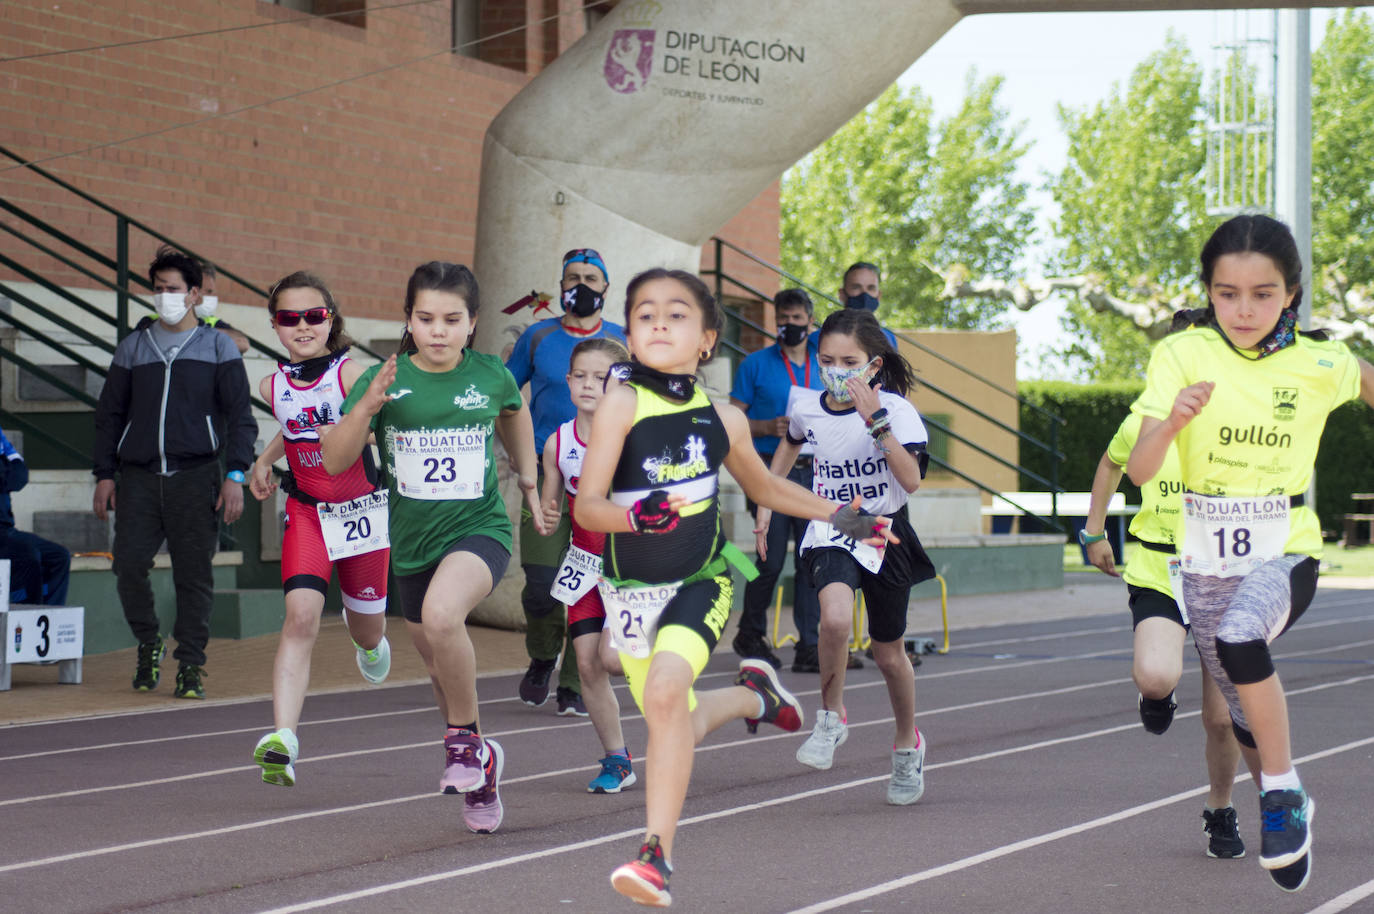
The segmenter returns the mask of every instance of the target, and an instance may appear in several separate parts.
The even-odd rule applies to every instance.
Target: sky
[[[1037,189],[1045,185],[1046,175],[1062,169],[1066,145],[1057,115],[1058,104],[1082,108],[1106,97],[1114,83],[1125,84],[1137,63],[1162,46],[1171,28],[1186,42],[1205,67],[1211,63],[1215,43],[1237,33],[1268,35],[1273,11],[1188,11],[1135,13],[1051,13],[983,15],[964,18],[898,79],[902,87],[917,86],[933,100],[938,117],[952,113],[963,98],[967,72],[974,67],[982,78],[996,73],[1006,77],[1000,98],[1014,121],[1024,122],[1023,139],[1034,144],[1021,163],[1020,177]],[[1025,313],[1010,310],[1007,322],[1016,327],[1020,338],[1018,376],[1024,379],[1055,376],[1044,368],[1037,355],[1059,335],[1063,303],[1050,300]],[[1046,234],[1052,202],[1044,191],[1036,191],[1031,201],[1042,213],[1037,230]],[[1311,33],[1315,48],[1333,11],[1312,10]]]

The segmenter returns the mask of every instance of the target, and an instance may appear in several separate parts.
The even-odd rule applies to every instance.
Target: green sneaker
[[[133,690],[142,692],[151,691],[158,686],[160,679],[160,662],[165,654],[165,642],[158,636],[150,641],[142,642],[138,645],[137,666],[132,682]]]
[[[264,735],[258,742],[254,751],[254,761],[263,769],[262,782],[269,784],[288,787],[295,786],[294,762],[298,759],[299,747],[297,737],[289,728],[283,728]]]
[[[202,678],[208,675],[201,666],[183,663],[179,665],[176,680],[176,688],[174,694],[175,698],[192,699],[204,699],[205,695]]]
[[[355,643],[357,665],[364,679],[372,684],[379,684],[387,678],[391,665],[391,651],[388,640],[384,635],[376,647],[370,650],[362,648]]]

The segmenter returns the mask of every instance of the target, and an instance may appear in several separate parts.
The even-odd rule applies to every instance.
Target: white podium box
[[[9,560],[0,560],[0,628],[4,633],[4,640],[0,654],[0,692],[11,688],[11,666],[17,663],[57,663],[59,684],[79,684],[82,680],[82,661],[84,642],[84,607],[57,607],[8,603],[10,564]]]

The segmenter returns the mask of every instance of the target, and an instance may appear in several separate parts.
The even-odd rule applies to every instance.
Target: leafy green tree
[[[895,84],[783,177],[781,199],[781,243],[783,267],[828,294],[835,294],[843,268],[857,260],[873,261],[883,268],[883,321],[892,327],[924,326],[978,328],[996,325],[1001,304],[971,300],[941,300],[942,270],[960,263],[973,275],[1010,277],[1030,235],[1034,216],[1026,200],[1028,185],[1015,179],[1016,164],[1028,147],[1020,142],[1021,125],[1010,124],[1008,113],[998,103],[1001,77],[979,80],[971,72],[963,102],[956,112],[936,124],[931,102],[918,88],[904,91]]]
[[[1196,255],[1212,226],[1205,209],[1203,174],[1207,158],[1202,124],[1203,70],[1180,38],[1171,34],[1163,47],[1138,64],[1125,86],[1114,85],[1107,98],[1085,109],[1060,108],[1060,119],[1068,138],[1067,165],[1048,187],[1060,211],[1053,228],[1059,247],[1047,269],[1051,274],[1088,275],[1122,298],[1181,308],[1197,290]],[[1071,300],[1064,320],[1065,342],[1059,353],[1078,374],[1101,382],[1142,378],[1152,341],[1129,321],[1113,312],[1097,313],[1080,300]]]
[[[1348,291],[1367,301],[1374,295],[1374,133],[1370,128],[1374,121],[1374,20],[1365,12],[1352,10],[1331,19],[1312,61],[1313,259],[1318,269],[1313,311],[1340,317],[1348,316],[1343,297]]]

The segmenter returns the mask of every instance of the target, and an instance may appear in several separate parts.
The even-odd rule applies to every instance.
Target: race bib
[[[878,548],[846,536],[829,524],[812,520],[808,526],[800,550],[803,554],[811,548],[837,547],[848,551],[862,567],[876,574],[882,565],[884,554]]]
[[[1183,583],[1182,560],[1177,556],[1170,556],[1168,564],[1168,574],[1171,591],[1179,611],[1182,621],[1185,626],[1190,624],[1189,616],[1186,608],[1183,591]]]
[[[397,432],[392,436],[391,447],[396,472],[397,491],[404,497],[422,500],[473,500],[483,497],[486,468],[487,430],[483,427],[415,432],[411,431]]]
[[[1183,573],[1225,577],[1243,576],[1266,562],[1283,554],[1289,533],[1289,500],[1287,495],[1244,497],[1211,497],[1186,492],[1182,497],[1184,513],[1184,538],[1180,551]]]
[[[350,501],[339,503],[318,503],[316,509],[329,560],[333,561],[389,547],[389,527],[388,494],[384,489],[364,495]]]
[[[559,568],[555,577],[555,582],[550,591],[552,597],[566,605],[571,606],[598,584],[602,566],[602,557],[586,551],[574,545],[570,545],[563,562]]]
[[[600,591],[607,614],[606,626],[610,629],[612,642],[617,650],[637,658],[646,658],[650,656],[660,616],[681,586],[681,582],[669,584],[618,588],[603,579],[600,583]]]

